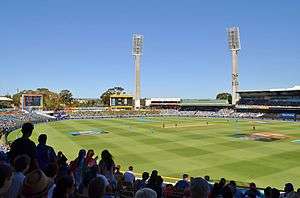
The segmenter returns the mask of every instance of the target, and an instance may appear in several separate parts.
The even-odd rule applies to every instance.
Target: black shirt
[[[13,162],[15,158],[19,155],[25,154],[29,156],[31,159],[32,160],[36,158],[36,147],[35,143],[28,138],[24,138],[22,137],[17,139],[12,143],[10,151],[10,157],[12,162]]]

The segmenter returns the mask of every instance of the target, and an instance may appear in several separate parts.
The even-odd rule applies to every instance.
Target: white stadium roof
[[[165,102],[172,101],[176,101],[180,102],[181,99],[179,98],[149,98],[151,99],[147,99],[153,101]]]
[[[265,90],[243,90],[237,92],[269,92],[276,91],[274,92],[279,91],[300,91],[300,85],[295,86],[290,88],[280,88]]]

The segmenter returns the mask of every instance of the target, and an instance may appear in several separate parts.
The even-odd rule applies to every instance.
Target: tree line
[[[99,99],[90,99],[76,100],[73,96],[72,92],[66,89],[59,91],[61,92],[56,92],[52,91],[47,88],[38,88],[35,90],[24,90],[17,93],[11,96],[5,96],[13,99],[13,105],[19,107],[20,105],[20,99],[23,94],[38,94],[43,95],[43,106],[45,110],[50,110],[63,109],[67,107],[86,107],[105,106],[109,106],[110,102],[110,96],[113,94],[120,94],[125,93],[124,88],[117,86],[108,89],[102,93],[100,95]],[[220,93],[216,95],[216,99],[227,100],[231,105],[232,99],[231,94],[227,93]],[[10,105],[6,102],[0,102],[0,108],[7,107]]]

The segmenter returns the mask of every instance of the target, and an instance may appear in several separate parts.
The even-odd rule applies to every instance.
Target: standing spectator
[[[98,162],[96,162],[98,158],[97,156],[94,158],[93,159],[94,154],[94,150],[90,149],[91,150],[88,150],[85,160],[85,163],[86,167],[90,168],[98,164],[96,163]]]
[[[68,174],[69,170],[69,165],[68,167],[67,160],[68,160],[64,154],[60,151],[59,151],[57,155],[57,159],[58,171],[57,175],[59,176],[63,176]]]
[[[115,163],[114,163],[112,155],[110,154],[108,150],[103,150],[101,154],[101,159],[99,163],[99,166],[100,174],[104,175],[109,181],[109,183],[113,185],[114,186],[116,186],[116,181],[114,175]]]
[[[52,162],[56,162],[57,158],[54,149],[50,146],[46,145],[47,139],[47,135],[45,134],[41,134],[40,136],[39,134],[38,141],[39,143],[36,148],[36,152],[37,160],[39,164],[40,170],[41,168],[44,172],[47,165]]]
[[[177,189],[182,191],[186,189],[187,188],[189,188],[190,184],[188,178],[189,180],[189,175],[187,174],[183,174],[182,180],[180,180],[175,184],[175,188],[177,188]]]
[[[157,194],[157,198],[161,198],[162,196],[162,192],[163,178],[161,176],[157,176],[156,183],[154,190]]]
[[[85,172],[86,167],[85,166],[85,162],[84,164],[86,152],[84,149],[81,149],[78,154],[78,156],[75,160],[70,163],[70,170],[73,172],[75,180],[77,190],[82,182]]]
[[[135,176],[133,172],[133,167],[131,166],[130,165],[128,169],[124,174],[124,180],[126,183],[133,184],[135,181]]]
[[[14,165],[15,172],[12,178],[12,183],[9,190],[9,198],[15,198],[19,196],[17,195],[20,195],[23,184],[23,182],[25,178],[25,174],[28,170],[30,165],[30,158],[26,155],[20,155],[15,158]]]
[[[17,139],[12,143],[10,153],[10,157],[12,164],[17,156],[20,155],[25,154],[29,156],[31,160],[30,169],[30,170],[34,170],[37,166],[36,157],[36,146],[34,142],[29,139],[29,138],[32,134],[34,128],[33,124],[29,123],[24,123],[21,130],[23,135],[22,136],[22,137]]]
[[[10,166],[6,164],[0,164],[0,197],[6,197],[8,196],[8,192],[12,182],[12,170]]]
[[[156,179],[158,175],[158,171],[157,170],[153,170],[147,184],[147,187],[150,187],[155,185]]]
[[[191,189],[190,187],[191,193],[191,198],[207,198],[208,196],[209,191],[209,187],[207,181],[200,177],[196,177],[198,178],[194,178],[191,183]]]
[[[28,198],[47,198],[50,181],[48,177],[44,174],[42,170],[38,169],[37,169],[27,174],[24,180],[22,189],[21,193],[21,197]]]
[[[53,198],[68,198],[72,197],[73,194],[75,189],[74,186],[74,182],[73,177],[67,175],[62,177],[57,180],[56,187],[54,189],[53,194]]]

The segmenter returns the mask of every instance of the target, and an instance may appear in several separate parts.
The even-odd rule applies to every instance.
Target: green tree
[[[124,88],[120,87],[112,87],[114,88],[110,88],[103,93],[102,94],[100,97],[102,102],[104,105],[109,106],[110,103],[109,99],[110,101],[110,96],[114,94],[122,94],[120,93],[124,92]]]
[[[73,102],[73,96],[71,92],[72,91],[66,90],[62,90],[59,94],[60,103],[64,104],[68,106]]]
[[[229,93],[223,92],[225,93],[221,93],[217,94],[216,99],[221,100],[227,100],[228,102],[228,103],[232,104],[232,95]]]
[[[20,106],[20,99],[23,93],[24,94],[39,94],[43,95],[43,106],[45,110],[52,110],[59,109],[60,107],[59,94],[53,92],[46,88],[39,88],[35,90],[24,90],[20,92],[13,95],[13,104],[18,107]]]

